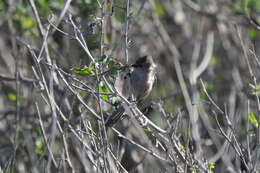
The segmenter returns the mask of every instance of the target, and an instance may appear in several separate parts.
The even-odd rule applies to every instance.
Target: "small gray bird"
[[[116,90],[123,96],[129,100],[131,102],[136,102],[138,106],[148,95],[149,95],[152,90],[155,79],[156,66],[153,60],[152,56],[145,56],[137,59],[136,62],[127,68],[116,78],[115,85]],[[124,107],[120,106],[117,110],[110,115],[108,117],[105,122],[105,125],[108,127],[114,125],[123,115],[125,111]]]

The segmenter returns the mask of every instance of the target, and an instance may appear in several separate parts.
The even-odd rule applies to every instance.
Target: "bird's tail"
[[[110,127],[114,125],[123,115],[125,111],[124,107],[122,106],[121,106],[106,118],[105,123],[106,127]]]

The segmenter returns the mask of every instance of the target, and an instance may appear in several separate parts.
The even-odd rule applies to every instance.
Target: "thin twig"
[[[45,144],[47,147],[47,149],[52,159],[53,163],[57,169],[57,163],[54,157],[53,152],[52,152],[48,142],[47,136],[45,131],[41,116],[41,113],[39,109],[38,102],[35,102],[35,106],[37,111],[38,118],[40,126],[40,127],[42,134]]]

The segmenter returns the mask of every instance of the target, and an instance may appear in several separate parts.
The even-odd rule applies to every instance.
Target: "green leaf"
[[[41,8],[39,9],[43,10],[44,13],[47,13],[49,10],[49,4],[48,0],[38,0],[37,2],[39,3]]]
[[[10,102],[11,101],[15,102],[17,98],[16,94],[14,93],[9,93],[7,94],[7,98]]]
[[[255,85],[249,84],[251,88],[252,87],[254,90],[259,91],[260,91],[260,86],[259,85]]]
[[[87,92],[86,91],[82,91],[78,94],[82,97],[80,98],[84,98],[87,94]]]
[[[253,11],[259,11],[260,9],[260,1],[258,0],[241,0],[232,4],[234,5],[234,6],[236,10],[241,11],[239,12],[244,12],[249,13]]]
[[[77,68],[73,68],[73,72],[78,75],[83,76],[87,76],[96,74],[95,73],[95,68],[86,66],[82,68],[76,67]]]
[[[249,29],[248,31],[248,35],[250,39],[254,39],[257,35],[258,33],[256,29]]]
[[[35,147],[40,149],[43,148],[43,142],[39,137],[35,142]]]
[[[122,66],[123,68],[122,64],[119,63],[116,58],[111,57],[111,59],[110,57],[107,63],[108,65],[109,70],[110,69],[112,77],[113,76],[117,76],[118,74],[119,73],[123,71]]]
[[[208,162],[207,164],[207,168],[209,173],[212,173],[214,168],[215,168],[215,163],[211,162]]]
[[[121,70],[119,70],[116,68],[112,68],[111,71],[111,75],[113,76],[117,76],[120,71]]]
[[[120,63],[115,59],[117,58],[112,57],[110,59],[109,57],[108,64],[109,68],[116,67],[120,67]]]
[[[260,88],[260,86],[251,84],[249,82],[249,85],[252,90],[250,93],[251,95],[255,95],[259,94]]]
[[[111,4],[109,3],[105,3],[103,8],[107,11],[109,11],[111,8]]]
[[[163,5],[160,3],[156,3],[154,10],[155,14],[156,12],[158,16],[164,16],[165,15],[165,11]]]
[[[248,115],[248,117],[250,121],[250,122],[254,127],[258,128],[258,122],[253,112],[250,112]]]
[[[197,173],[197,169],[195,167],[191,167],[190,169],[192,173]]]
[[[109,91],[107,87],[105,86],[107,85],[100,84],[99,87],[99,92],[105,93]],[[100,95],[102,100],[107,101],[108,99],[108,95],[100,94],[102,95]]]
[[[183,151],[185,151],[185,147],[183,145],[179,145],[178,148],[178,150]]]
[[[107,57],[108,56],[104,55],[100,57],[96,59],[95,58],[95,62],[100,63],[100,62],[104,62],[107,58]]]
[[[212,56],[209,63],[211,65],[215,65],[217,62],[217,58],[214,56]]]
[[[41,128],[39,127],[34,128],[34,131],[33,131],[36,136],[39,137],[41,136]]]
[[[243,11],[244,10],[244,6],[241,2],[238,2],[234,3],[234,5],[235,9],[239,11]]]
[[[249,83],[249,86],[253,89],[257,88],[256,87],[255,85]]]
[[[24,16],[23,18],[22,16],[21,23],[23,28],[25,29],[29,29],[35,26],[36,24],[31,18]]]
[[[145,128],[143,129],[145,133],[150,134],[152,133],[151,129],[149,128]]]
[[[35,152],[38,156],[42,156],[44,153],[43,148],[44,144],[43,146],[43,140],[41,138],[37,138],[39,139],[36,139],[35,144]]]

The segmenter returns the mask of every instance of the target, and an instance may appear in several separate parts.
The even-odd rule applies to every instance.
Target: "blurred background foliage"
[[[100,115],[106,116],[114,110],[117,104],[114,95],[104,94],[111,92],[105,82],[96,78],[98,73],[97,64],[102,68],[103,72],[111,70],[107,81],[112,85],[116,75],[121,72],[116,68],[125,63],[125,50],[127,46],[130,63],[134,62],[136,58],[148,54],[153,56],[157,64],[157,77],[153,91],[145,103],[143,113],[159,126],[165,129],[169,128],[167,123],[168,119],[176,123],[177,114],[181,110],[182,114],[178,127],[178,135],[183,143],[184,149],[190,148],[192,153],[200,152],[197,157],[208,161],[207,166],[208,172],[238,172],[244,169],[233,150],[225,153],[230,161],[226,163],[222,156],[216,156],[225,140],[223,136],[219,136],[218,128],[213,117],[215,110],[219,116],[219,120],[224,129],[230,128],[225,118],[212,106],[201,84],[200,79],[205,83],[206,90],[217,105],[229,116],[239,143],[252,152],[256,151],[256,140],[258,136],[259,108],[258,102],[259,88],[258,82],[260,77],[258,60],[260,56],[260,0],[234,0],[230,1],[222,0],[132,0],[126,17],[126,0],[75,0],[71,1],[59,0],[2,0],[0,4],[0,148],[0,168],[6,172],[44,172],[49,156],[39,124],[38,113],[35,105],[37,101],[47,135],[48,141],[52,134],[52,109],[46,102],[43,90],[36,81],[34,59],[27,45],[39,55],[47,28],[51,22],[51,29],[47,39],[48,50],[43,52],[41,65],[48,83],[53,80],[50,65],[53,64],[82,81],[96,91],[100,92],[101,106],[97,95],[87,90],[75,89],[87,105],[91,107]],[[110,146],[112,151],[120,151],[117,155],[119,161],[127,171],[138,172],[158,172],[171,170],[152,156],[127,143],[119,145],[122,141],[109,129],[107,132]],[[69,90],[60,78],[54,86],[55,100],[60,109],[73,125],[81,129],[84,120],[91,124],[94,132],[98,134],[103,134],[100,125]],[[69,145],[72,163],[62,163],[59,168],[65,172],[87,172],[96,171],[100,168],[91,166],[91,161],[80,155],[80,144],[75,141],[75,137],[65,130],[69,134],[65,137]],[[115,126],[129,138],[147,147],[150,146],[139,131],[135,132],[135,125],[131,130],[131,121],[126,118]],[[69,19],[69,13],[81,32],[94,59],[94,63],[74,37],[75,29]],[[62,142],[62,137],[58,131],[53,147],[54,156],[64,162],[65,158]],[[203,62],[206,63],[206,67],[200,75],[194,78],[194,74]],[[150,131],[143,131],[155,146],[156,140]],[[129,21],[127,45],[125,45],[125,23]],[[186,86],[191,105],[184,96],[182,85]],[[178,59],[183,80],[179,76],[175,59]],[[66,35],[52,27],[56,24]],[[15,80],[18,73],[21,79],[19,85]],[[103,144],[99,144],[95,151],[101,150]],[[248,135],[250,137],[248,149],[246,145]],[[68,78],[71,83],[83,86]],[[66,122],[60,126],[66,130]],[[53,165],[49,170],[57,172]],[[68,10],[65,15],[61,15],[64,9]],[[208,61],[204,62],[206,56],[210,56]],[[212,51],[207,53],[212,43]],[[195,166],[193,172],[199,172]],[[198,146],[204,148],[199,151]],[[178,53],[174,53],[175,47]],[[216,138],[217,142],[211,138]]]

